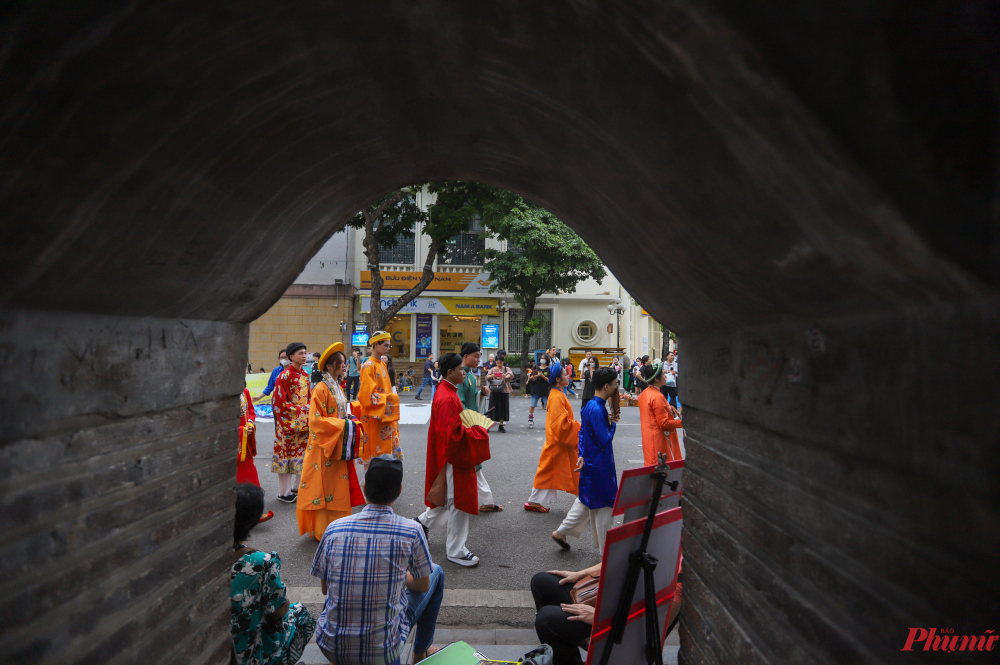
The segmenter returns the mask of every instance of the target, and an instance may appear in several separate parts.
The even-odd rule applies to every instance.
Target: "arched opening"
[[[110,2],[22,8],[7,18],[0,202],[5,210],[0,283],[3,398],[7,550],[18,580],[5,585],[5,606],[18,608],[4,657],[47,663],[88,659],[219,662],[229,614],[222,571],[229,521],[229,437],[245,356],[246,324],[273,303],[323,241],[358,208],[390,188],[421,179],[472,179],[503,186],[539,202],[574,227],[649,310],[683,335],[691,369],[690,495],[685,547],[691,582],[682,630],[686,662],[890,661],[909,626],[948,623],[981,632],[995,611],[998,420],[990,398],[996,386],[996,91],[982,62],[995,62],[994,16],[969,1],[929,18],[884,14],[877,21],[831,2],[803,22],[790,6],[763,7],[753,18],[727,4],[454,6],[443,2],[391,6],[164,3],[147,8]],[[90,615],[105,617],[63,644],[52,633]],[[972,101],[959,113],[947,101],[958,88]],[[848,47],[858,33],[879,48]],[[943,53],[950,67],[925,67]]]

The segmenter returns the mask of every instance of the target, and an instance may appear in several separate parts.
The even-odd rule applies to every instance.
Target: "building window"
[[[439,264],[454,265],[467,265],[474,266],[483,264],[482,253],[485,248],[485,236],[475,232],[463,232],[448,240],[445,250],[439,260]]]
[[[514,353],[521,352],[522,339],[524,330],[524,311],[520,309],[511,309],[508,314],[508,342],[507,351]],[[552,310],[548,309],[535,309],[534,316],[543,318],[544,322],[540,332],[529,339],[529,352],[540,349],[547,349],[551,346]]]
[[[379,252],[380,260],[380,264],[396,264],[413,265],[415,257],[415,237],[411,233],[410,237],[402,237],[398,239],[396,245],[391,248],[381,247]]]
[[[599,331],[596,323],[590,320],[579,321],[574,330],[574,336],[577,342],[584,345],[590,345],[595,343],[598,339],[599,335]]]

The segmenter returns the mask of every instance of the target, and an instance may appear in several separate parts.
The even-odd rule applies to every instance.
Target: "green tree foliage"
[[[508,207],[505,203],[497,205],[487,220],[487,233],[508,242],[508,250],[485,249],[484,254],[484,269],[490,273],[492,281],[490,292],[511,292],[524,310],[525,325],[522,335],[521,374],[524,386],[528,357],[529,338],[540,330],[543,320],[534,316],[537,301],[544,293],[575,292],[578,283],[590,278],[600,281],[606,274],[603,264],[594,251],[571,229],[549,212],[517,197]]]

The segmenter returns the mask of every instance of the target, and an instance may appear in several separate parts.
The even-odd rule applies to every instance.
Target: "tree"
[[[538,299],[545,293],[574,292],[579,283],[589,278],[600,281],[606,274],[603,264],[599,258],[579,236],[549,212],[518,197],[508,208],[506,202],[497,202],[490,212],[495,213],[486,220],[487,233],[508,242],[508,251],[489,249],[484,250],[484,269],[490,273],[492,282],[490,292],[511,292],[523,309],[525,322],[522,337],[521,372],[522,386],[526,386],[526,368],[529,357],[528,346],[531,336],[538,333],[543,323],[543,319],[535,317],[535,307]]]

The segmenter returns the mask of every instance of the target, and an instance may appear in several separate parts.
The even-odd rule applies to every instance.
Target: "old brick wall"
[[[685,603],[682,621],[683,662],[690,664],[941,662],[942,654],[900,653],[909,627],[953,627],[957,634],[979,634],[993,627],[1000,608],[996,572],[1000,559],[1000,411],[996,406],[996,386],[1000,384],[1000,304],[996,299],[966,305],[913,310],[893,315],[800,322],[728,333],[691,334],[681,339],[687,448],[684,551]],[[949,662],[983,662],[951,656]]]
[[[222,663],[229,649],[228,548],[232,542],[234,456],[247,326],[216,322],[7,311],[0,314],[0,413],[5,414],[0,432],[1,556],[5,569],[0,586],[0,662],[30,665],[123,664]]]
[[[276,366],[278,351],[293,341],[305,343],[309,352],[322,352],[328,345],[340,341],[349,349],[353,327],[354,305],[353,294],[331,294],[319,296],[290,295],[286,292],[268,311],[249,325],[249,360],[256,374],[262,367],[268,372]],[[347,323],[347,332],[341,332],[340,324],[342,320]],[[292,286],[292,294],[301,290]]]

